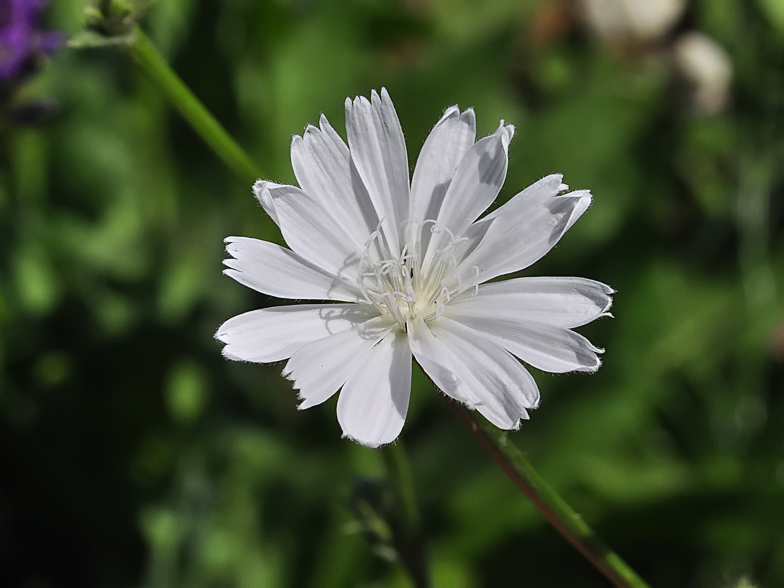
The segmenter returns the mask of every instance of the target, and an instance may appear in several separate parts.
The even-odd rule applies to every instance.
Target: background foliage
[[[275,182],[294,182],[288,151],[289,140],[323,112],[342,132],[344,99],[386,85],[395,101],[413,161],[429,130],[448,105],[475,106],[480,134],[492,132],[502,118],[517,125],[503,201],[545,174],[561,171],[572,188],[591,188],[596,203],[557,247],[530,274],[590,276],[617,288],[614,316],[580,330],[608,352],[597,376],[536,374],[544,403],[512,439],[573,506],[652,586],[693,588],[727,586],[745,575],[765,586],[784,586],[784,140],[784,10],[777,0],[697,0],[669,31],[651,42],[593,36],[571,3],[505,0],[162,0],[150,6],[141,23],[178,73]],[[0,568],[13,587],[405,587],[407,578],[365,540],[350,507],[363,480],[384,475],[379,454],[341,439],[332,403],[301,413],[279,366],[228,364],[211,336],[222,321],[245,310],[277,303],[220,275],[225,235],[281,239],[244,184],[231,175],[120,50],[61,50],[40,76],[19,91],[17,101],[49,96],[60,102],[60,113],[38,128],[3,127],[0,203]],[[482,452],[419,373],[403,438],[410,453],[435,585],[454,588],[502,586],[605,586],[605,582],[541,517]],[[727,50],[735,70],[728,103],[716,113],[699,112],[672,66],[672,44],[681,32],[706,32]],[[56,0],[49,8],[48,25],[75,35],[85,24],[80,0]]]

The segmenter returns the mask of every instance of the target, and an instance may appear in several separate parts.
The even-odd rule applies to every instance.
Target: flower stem
[[[400,504],[402,520],[408,529],[417,530],[419,526],[419,519],[414,490],[412,475],[406,452],[400,439],[396,443],[382,447],[381,452],[387,472],[388,480]]]
[[[605,576],[617,588],[651,588],[616,553],[606,546],[586,523],[557,493],[539,474],[517,448],[508,440],[507,435],[486,421],[474,411],[470,411],[457,402],[446,399],[463,424],[506,474],[553,526]]]
[[[186,120],[208,145],[228,166],[232,171],[249,183],[265,176],[249,157],[172,70],[145,34],[138,28],[134,31],[127,49],[136,63],[163,92]]]
[[[398,439],[394,444],[381,447],[381,452],[387,473],[387,480],[394,497],[397,524],[392,524],[394,546],[415,587],[420,588],[430,588],[430,577],[420,527],[419,517],[410,465],[402,441]]]

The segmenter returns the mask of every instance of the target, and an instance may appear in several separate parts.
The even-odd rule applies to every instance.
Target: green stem
[[[555,528],[603,574],[618,588],[651,588],[616,553],[606,546],[586,523],[557,493],[538,473],[515,446],[508,440],[507,435],[489,423],[476,413],[455,402],[448,399],[450,405],[463,424],[507,475]]]
[[[394,497],[396,515],[392,525],[394,546],[399,555],[401,562],[405,567],[410,575],[414,585],[418,588],[428,588],[430,584],[429,572],[423,543],[420,531],[420,524],[411,471],[407,456],[402,441],[398,439],[394,444],[381,447],[381,452],[387,473],[387,480]]]
[[[186,120],[210,147],[238,176],[251,183],[264,175],[243,150],[232,138],[168,65],[149,39],[141,30],[137,29],[133,34],[128,48],[132,57],[137,64],[163,92]]]
[[[381,451],[387,472],[389,482],[400,503],[401,514],[404,523],[408,529],[417,530],[419,526],[419,519],[414,490],[413,479],[407,456],[401,440],[383,447]]]

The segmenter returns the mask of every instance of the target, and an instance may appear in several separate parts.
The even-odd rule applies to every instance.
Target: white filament
[[[462,285],[450,289],[444,284],[460,261],[456,253],[456,247],[464,242],[464,238],[456,239],[449,229],[440,227],[432,220],[427,220],[414,230],[402,232],[412,236],[401,252],[397,253],[390,250],[388,241],[380,228],[372,233],[365,247],[360,263],[358,284],[366,302],[372,305],[382,313],[391,316],[402,330],[407,330],[407,322],[420,317],[425,321],[440,320],[449,301],[461,291]],[[429,246],[423,256],[421,237],[423,228],[432,223],[429,230],[432,235],[442,233],[445,237],[430,240]],[[479,273],[476,267],[476,281]]]

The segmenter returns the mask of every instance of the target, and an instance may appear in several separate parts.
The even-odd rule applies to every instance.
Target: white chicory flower
[[[590,205],[592,195],[584,190],[570,192],[559,174],[544,177],[490,214],[479,218],[496,198],[507,174],[508,146],[515,128],[502,122],[495,133],[475,141],[475,111],[449,107],[426,139],[411,179],[404,137],[389,94],[385,91],[345,102],[348,147],[322,114],[319,128],[309,125],[302,136],[294,136],[290,155],[299,187],[258,180],[253,187],[257,199],[279,227],[289,248],[246,237],[227,237],[226,275],[255,290],[279,298],[327,301],[249,311],[225,322],[216,334],[228,359],[264,363],[288,359],[283,372],[299,392],[301,410],[324,402],[339,391],[337,415],[345,437],[372,448],[395,441],[404,426],[411,389],[412,356],[442,392],[473,409],[502,429],[516,429],[540,400],[537,384],[519,359],[545,372],[596,371],[601,351],[572,329],[609,313],[612,289],[602,283],[582,278],[524,277],[486,284],[490,279],[526,268],[546,254]]]

